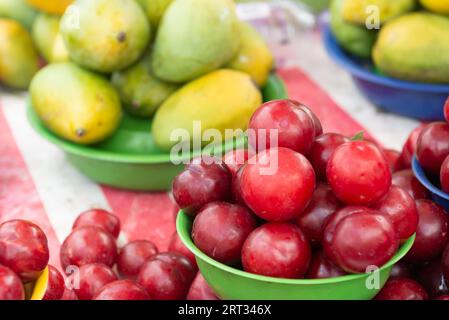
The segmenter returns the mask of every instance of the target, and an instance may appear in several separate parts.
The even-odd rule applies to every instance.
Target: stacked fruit
[[[325,278],[370,271],[374,267],[380,268],[393,257],[401,243],[416,233],[416,240],[406,259],[409,264],[401,264],[395,267],[394,273],[402,275],[398,285],[408,288],[411,281],[419,290],[426,292],[419,284],[402,276],[411,277],[411,273],[405,273],[404,269],[414,268],[439,257],[449,241],[449,217],[443,208],[429,200],[427,191],[418,182],[410,169],[411,158],[415,151],[418,129],[413,132],[401,152],[383,149],[373,142],[366,140],[359,134],[352,138],[336,133],[323,133],[318,118],[305,106],[290,100],[278,100],[264,104],[255,112],[250,121],[249,150],[235,150],[218,159],[207,156],[193,160],[173,182],[173,195],[181,209],[194,219],[191,236],[196,246],[207,255],[220,262],[235,267],[242,266],[244,271],[267,276],[285,278]],[[277,144],[268,136],[271,129],[277,132]],[[387,296],[384,292],[380,297],[402,298],[396,295]],[[393,282],[386,289],[397,286]]]
[[[331,8],[331,29],[337,40],[344,49],[355,56],[367,59],[372,59],[378,71],[392,77],[412,81],[422,82],[449,83],[449,61],[444,53],[449,47],[448,35],[449,25],[449,6],[446,1],[436,0],[397,0],[393,1],[383,0],[333,0]]]
[[[250,116],[261,102],[260,87],[264,86],[273,67],[273,57],[263,38],[251,25],[238,20],[234,0],[77,0],[53,1],[31,0],[0,0],[0,21],[0,82],[8,87],[25,89],[30,85],[31,100],[36,113],[50,130],[60,137],[79,144],[92,144],[105,140],[116,132],[121,122],[124,110],[131,115],[147,119],[155,116],[152,128],[155,144],[166,152],[179,141],[171,141],[172,130],[183,129],[192,132],[192,121],[201,121],[203,130],[214,128],[224,133],[224,129],[245,129]],[[40,55],[49,65],[38,72]]]
[[[449,193],[449,114],[449,98],[444,106],[444,111],[446,122],[434,122],[426,125],[420,130],[417,142],[416,156],[421,166],[427,174],[429,179],[436,182],[435,185],[440,185],[442,190],[447,193]]]
[[[116,240],[120,232],[120,222],[116,216],[104,210],[94,209],[82,213],[75,222],[71,233],[62,244],[60,252],[61,267],[67,277],[65,280],[58,269],[48,264],[49,254],[46,236],[40,228],[29,222],[21,220],[8,221],[0,225],[0,300],[21,300],[31,297],[46,300],[124,300],[175,299],[217,299],[197,270],[196,262],[193,256],[181,242],[176,233],[172,236],[168,252],[160,253],[152,242],[145,240],[136,240],[128,243],[119,250],[117,249]],[[39,283],[38,278],[42,275],[44,283]],[[44,268],[48,268],[48,273],[44,274]]]
[[[23,300],[31,297],[31,291],[35,282],[47,266],[49,259],[49,251],[47,243],[47,239],[43,231],[33,223],[21,220],[11,220],[0,225],[0,300]],[[45,299],[58,299],[62,296],[63,290],[51,290],[45,293]],[[48,271],[58,282],[62,281],[62,277],[56,269],[50,266]]]

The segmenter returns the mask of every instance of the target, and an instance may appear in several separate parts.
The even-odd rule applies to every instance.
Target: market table
[[[37,135],[28,124],[26,117],[26,94],[13,94],[0,91],[0,222],[17,218],[30,220],[42,227],[48,237],[51,252],[50,263],[59,267],[59,245],[69,233],[74,220],[80,212],[93,207],[100,207],[111,210],[120,218],[122,225],[121,243],[137,239],[151,239],[162,251],[167,248],[169,239],[175,230],[175,220],[177,209],[169,193],[145,193],[120,190],[96,184],[83,176],[68,163],[61,151]],[[381,112],[360,95],[347,74],[329,59],[322,44],[319,28],[300,28],[281,41],[271,41],[271,45],[277,59],[278,72],[286,84],[290,97],[304,103],[313,109],[322,121],[325,131],[334,131],[352,135],[363,130],[370,136],[388,148],[399,149],[412,129],[418,125],[416,121]]]

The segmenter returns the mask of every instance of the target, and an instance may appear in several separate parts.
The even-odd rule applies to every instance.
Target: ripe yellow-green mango
[[[416,0],[345,0],[343,3],[342,12],[342,16],[345,21],[365,26],[367,19],[371,21],[372,15],[378,13],[379,13],[379,22],[382,24],[387,21],[410,11],[414,9],[416,5]],[[370,6],[374,6],[379,9],[375,11],[370,10]]]
[[[212,72],[187,84],[170,96],[157,111],[153,123],[152,132],[156,145],[163,150],[169,150],[175,145],[181,142],[185,143],[194,139],[194,121],[199,121],[202,133],[208,129],[217,129],[225,137],[225,129],[246,129],[251,116],[262,103],[262,96],[248,74],[238,71],[226,69],[221,69]],[[180,141],[172,141],[172,134],[176,135],[179,129],[188,132],[189,136],[181,138]],[[208,143],[203,141],[203,145]]]
[[[43,13],[40,13],[33,24],[32,32],[32,36],[35,44],[39,52],[45,60],[50,63],[69,61],[69,56],[60,32],[59,29],[60,21],[60,17]]]
[[[163,80],[180,83],[189,81],[208,73],[226,64],[236,53],[240,45],[239,30],[239,25],[233,0],[177,0],[169,6],[160,23],[154,47],[154,52],[152,58],[152,64],[155,75]]]
[[[172,2],[174,0],[136,0],[143,8],[146,13],[151,25],[154,30],[157,29],[158,26],[163,15],[168,7]]]
[[[92,144],[103,140],[115,132],[121,120],[122,112],[119,96],[108,80],[97,74],[83,69],[72,62],[49,64],[37,73],[30,86],[30,93],[33,106],[36,112],[47,128],[60,137],[79,144]]]
[[[417,12],[405,15],[391,21],[382,28],[373,51],[373,60],[380,71],[392,77],[406,80],[422,82],[449,83],[449,18],[447,17],[425,12]]]
[[[228,68],[245,72],[249,74],[252,78],[260,87],[264,86],[268,78],[270,72],[273,66],[273,56],[264,39],[253,27],[246,23],[242,22],[240,25],[240,33],[241,45],[237,55],[225,66]]]
[[[44,12],[52,14],[62,15],[67,7],[75,0],[27,0],[27,3],[37,9]]]
[[[342,11],[343,5],[346,0],[333,0],[331,4],[331,18],[330,25],[332,32],[341,46],[350,53],[361,58],[370,58],[373,47],[376,39],[377,31],[375,30],[369,30],[364,27],[354,24],[346,22],[342,16]]]
[[[146,50],[151,36],[151,28],[143,10],[135,1],[127,0],[77,0],[63,15],[60,26],[62,35],[71,60],[84,67],[98,72],[109,73],[126,68],[136,62]]]
[[[26,4],[25,0],[0,0],[0,18],[8,18],[16,20],[28,29],[31,29],[34,20],[38,12],[33,8]]]
[[[154,76],[151,67],[150,53],[148,53],[136,64],[122,71],[118,71],[112,74],[112,82],[119,93],[124,107],[130,114],[142,117],[151,117],[157,109],[178,87],[178,85],[162,81]]]
[[[449,1],[445,0],[420,0],[421,4],[427,9],[434,12],[442,14],[449,15]]]
[[[39,67],[39,58],[31,37],[28,31],[17,21],[10,19],[0,19],[0,82],[9,87],[16,89],[26,89]]]

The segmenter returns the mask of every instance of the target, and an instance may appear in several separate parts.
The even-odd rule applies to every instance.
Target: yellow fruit
[[[443,83],[449,83],[449,34],[449,18],[444,16],[426,12],[418,12],[405,15],[393,20],[385,25],[380,32],[373,51],[373,59],[377,67],[384,73],[392,77],[411,81]]]
[[[442,14],[449,14],[449,1],[445,0],[420,0],[421,4],[427,9],[434,12]]]
[[[120,99],[116,91],[107,79],[95,73],[87,71],[74,64],[69,62],[48,65],[37,73],[30,86],[30,94],[33,106],[36,112],[45,125],[58,136],[79,144],[92,144],[103,140],[113,134],[119,125],[122,114]]]
[[[154,73],[157,77],[169,82],[184,83],[204,75],[225,65],[237,52],[240,45],[238,30],[239,24],[234,2],[230,0],[177,0],[172,3],[165,12],[158,29],[152,57],[152,65]]]
[[[146,13],[151,25],[154,30],[156,30],[162,17],[166,10],[173,0],[136,0],[142,7]]]
[[[380,19],[380,23],[383,23],[393,18],[410,11],[413,10],[416,5],[415,0],[345,0],[342,9],[342,16],[345,21],[362,25],[365,25],[366,21],[370,18],[373,13],[368,10],[370,6],[375,6],[379,9]]]
[[[27,3],[32,6],[44,12],[50,13],[53,14],[62,15],[67,7],[75,0],[27,0]]]
[[[69,61],[69,56],[59,29],[60,18],[57,16],[41,13],[36,19],[33,25],[32,34],[34,42],[41,55],[50,63],[61,62]]]
[[[34,75],[38,71],[39,63],[39,59],[38,54],[33,44],[32,38],[28,32],[21,24],[14,20],[6,19],[0,19],[0,83],[2,83],[9,87],[17,89],[26,89]]]
[[[200,139],[194,131],[194,121],[200,121],[202,134],[206,129],[217,129],[224,138],[226,129],[246,129],[251,116],[262,102],[261,93],[254,84],[249,75],[243,72],[226,69],[220,69],[195,80],[187,84],[169,97],[156,112],[152,129],[154,139],[157,146],[163,150],[169,150],[180,142],[186,143],[195,139]],[[181,134],[180,129],[189,135],[181,137],[180,141],[171,135]],[[203,141],[203,145],[209,141]]]
[[[242,71],[248,73],[259,86],[264,86],[268,78],[270,72],[273,66],[273,57],[271,52],[263,38],[253,27],[246,23],[240,23],[240,30],[241,46],[236,56],[228,63],[226,67],[232,69]]]
[[[49,277],[49,269],[47,266],[34,284],[34,286],[30,300],[42,300],[44,297],[47,289]]]

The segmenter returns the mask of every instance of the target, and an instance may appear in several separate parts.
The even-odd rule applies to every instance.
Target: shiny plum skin
[[[298,107],[298,103],[291,100],[274,100],[264,104],[256,110],[249,122],[249,143],[253,149],[259,152],[263,150],[275,147],[284,147],[303,154],[307,154],[309,152],[314,140],[315,134],[315,125],[313,119],[302,109]],[[277,130],[278,136],[277,145],[271,145],[270,137],[272,138],[271,130]]]
[[[253,214],[244,207],[237,205],[221,202],[215,202],[207,205],[198,213],[194,221],[192,231],[192,238],[195,244],[200,250],[213,259],[225,264],[230,265],[236,264],[240,261],[242,248],[245,241],[248,236],[256,227],[256,220]]]
[[[119,237],[120,229],[120,221],[117,216],[105,210],[101,209],[93,209],[81,213],[75,221],[72,229],[74,229],[85,226],[93,226],[102,228],[106,231],[110,233],[115,238]]]
[[[443,162],[440,171],[440,181],[441,187],[445,193],[449,193],[449,155]]]
[[[449,98],[448,98],[445,103],[444,108],[444,113],[445,119],[448,123],[449,121]]]
[[[416,204],[419,216],[419,220],[414,244],[406,256],[406,261],[417,263],[427,262],[439,256],[443,251],[449,240],[449,217],[447,212],[439,205],[429,200],[416,200]]]
[[[250,152],[248,150],[244,149],[238,149],[236,150],[232,150],[226,153],[223,157],[223,161],[226,166],[233,177],[235,177],[235,176],[237,172],[248,160],[250,156]]]
[[[9,268],[20,277],[23,282],[29,282],[37,279],[48,263],[49,259],[49,250],[46,236],[42,230],[36,225],[30,222],[22,220],[11,220],[0,225],[0,264]]]
[[[128,279],[126,280],[117,280],[109,283],[99,290],[99,291],[93,299],[94,300],[151,300],[149,296],[145,290],[139,285],[133,281]]]
[[[446,283],[445,278],[443,272],[443,268],[440,259],[437,259],[425,265],[418,271],[417,275],[417,279],[420,283],[426,290],[432,299],[433,298],[442,295],[449,294],[449,289]]]
[[[425,125],[421,125],[413,130],[408,137],[406,142],[403,147],[399,160],[400,165],[402,169],[410,169],[413,157],[415,154],[417,147],[417,143],[419,136]]]
[[[412,275],[409,265],[402,261],[398,261],[393,267],[391,271],[389,279],[406,278],[410,278]]]
[[[242,262],[244,270],[251,273],[280,278],[302,278],[308,269],[311,257],[311,250],[307,239],[301,230],[293,224],[285,223],[267,223],[254,230],[249,236],[245,242],[242,252]]]
[[[54,267],[50,265],[48,265],[48,269],[49,273],[48,283],[45,294],[42,300],[60,300],[62,297],[64,293],[65,288],[65,284],[64,279],[60,272]]]
[[[388,163],[389,164],[391,173],[393,173],[397,171],[402,169],[401,167],[400,158],[400,154],[398,151],[390,149],[384,149],[383,151]]]
[[[347,273],[330,261],[325,255],[322,251],[317,251],[313,256],[308,270],[305,278],[310,279],[315,279],[332,278],[342,276],[347,274]]]
[[[93,263],[80,266],[79,271],[71,275],[73,282],[71,283],[76,284],[77,280],[79,279],[79,287],[75,286],[73,289],[79,300],[92,300],[95,295],[99,292],[99,290],[109,283],[118,280],[116,275],[111,268],[103,264],[97,263]],[[76,280],[74,280],[77,276],[79,278]]]
[[[404,190],[396,186],[392,186],[384,199],[373,207],[391,220],[396,231],[399,239],[404,240],[412,236],[416,231],[418,224],[418,220],[419,218],[418,213],[414,199]]]
[[[137,281],[147,292],[152,300],[180,300],[185,299],[189,290],[191,284],[196,274],[196,270],[193,268],[188,259],[181,255],[176,253],[160,253],[147,261],[142,267],[137,279]]]
[[[60,253],[60,259],[63,270],[67,270],[67,266],[80,266],[93,263],[102,263],[110,267],[112,267],[116,261],[117,255],[117,249],[115,240],[111,234],[98,227],[81,227],[72,231],[72,232],[65,240],[61,246]]]
[[[345,143],[350,141],[350,139],[340,134],[336,133],[326,133],[321,135],[316,138],[309,154],[308,153],[308,158],[315,171],[318,180],[323,181],[327,181],[326,173],[327,165],[330,158],[333,152],[341,145]]]
[[[299,216],[306,207],[312,198],[315,187],[315,175],[312,167],[308,161],[304,156],[289,149],[283,148],[275,148],[262,151],[256,156],[250,159],[248,164],[244,166],[239,180],[241,193],[243,199],[246,204],[256,215],[265,220],[273,222],[288,221]]]
[[[330,186],[338,198],[345,203],[349,205],[371,205],[382,199],[388,191],[391,185],[391,173],[388,164],[382,151],[372,143],[364,141],[351,141],[340,146],[333,152],[327,166],[327,178]]]
[[[138,274],[141,268],[145,261],[154,256],[158,253],[158,249],[153,242],[145,240],[137,240],[129,243],[124,246],[120,251],[117,260],[117,269],[121,276],[134,279]]]
[[[0,300],[25,300],[25,291],[22,283],[20,278],[9,268],[0,264]]]
[[[414,175],[413,170],[405,169],[407,170],[402,170],[394,173],[392,179],[392,183],[408,192],[411,197],[416,200],[421,199],[426,199],[430,198],[429,191],[423,186],[421,184]]]
[[[366,272],[369,266],[375,266],[380,267],[390,260],[397,251],[399,243],[396,233],[392,224],[387,218],[379,214],[374,214],[370,212],[355,213],[344,218],[337,224],[330,245],[324,247],[326,255],[330,258],[332,262],[348,273],[361,273]]]
[[[323,128],[321,123],[319,119],[315,113],[308,107],[296,101],[293,101],[294,105],[295,104],[302,110],[310,117],[312,121],[314,126],[315,136],[316,137],[322,134],[323,134]]]
[[[209,286],[204,278],[200,272],[199,271],[193,282],[187,295],[186,299],[189,300],[220,300],[215,294]]]
[[[328,218],[342,206],[340,202],[334,195],[329,186],[323,183],[319,183],[309,204],[297,220],[299,227],[305,234],[310,241],[312,245],[317,246],[321,243],[323,237],[324,227]]]
[[[375,300],[428,300],[428,295],[424,288],[417,282],[413,280],[405,278],[397,279],[389,280],[375,298]]]
[[[418,161],[424,170],[431,175],[438,176],[440,172],[440,168],[444,160],[449,154],[449,124],[445,122],[433,122],[424,127],[418,139],[416,154]]]
[[[231,174],[224,164],[217,163],[218,159],[206,158],[197,158],[187,165],[184,171],[179,174],[173,181],[172,191],[174,198],[181,209],[190,216],[195,216],[198,210],[208,203],[216,201],[226,201],[231,199],[231,189],[232,179]]]
[[[334,233],[337,226],[344,218],[353,214],[358,213],[367,212],[373,214],[378,214],[378,212],[369,208],[361,206],[348,206],[338,210],[329,217],[326,222],[324,228],[322,242],[322,246],[325,251],[327,256],[330,257],[333,253],[330,247],[333,240]],[[331,260],[335,261],[337,259],[333,256]]]
[[[240,182],[243,170],[244,170],[244,166],[242,166],[236,173],[232,180],[232,194],[233,202],[240,205],[245,206],[246,206],[246,204],[243,199],[242,196],[242,192]]]
[[[196,260],[195,256],[185,245],[180,238],[177,232],[175,231],[172,236],[169,244],[168,251],[171,252],[175,252],[180,254],[186,257],[190,262],[192,266],[196,269],[198,269]]]

